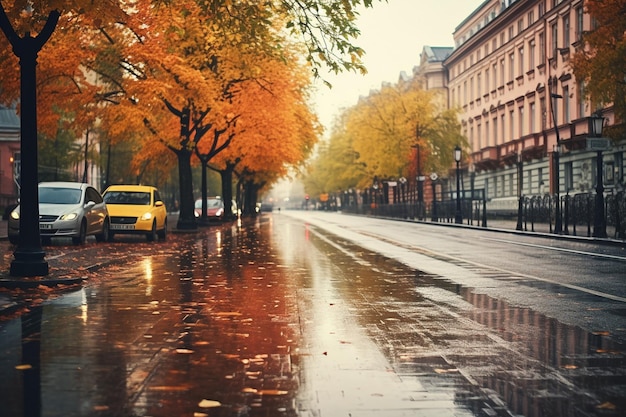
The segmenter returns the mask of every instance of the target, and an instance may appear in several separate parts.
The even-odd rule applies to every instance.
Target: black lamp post
[[[21,115],[21,162],[20,227],[19,242],[10,266],[10,275],[23,277],[44,276],[49,274],[48,265],[41,245],[39,225],[38,178],[37,123],[36,67],[38,53],[51,36],[55,29],[60,15],[58,11],[52,11],[40,33],[35,38],[27,31],[22,38],[14,30],[2,6],[0,4],[0,27],[7,37],[13,49],[14,54],[19,57],[20,73]]]
[[[460,162],[462,154],[461,148],[457,145],[454,150],[454,157],[456,164],[456,203],[455,224],[462,224],[461,202],[460,195]]]
[[[560,147],[561,143],[560,138],[560,134],[556,119],[556,112],[554,104],[554,99],[562,99],[564,96],[554,93],[550,94],[552,100],[551,107],[552,118],[556,136],[556,145],[553,150],[554,170],[554,178],[556,202],[555,209],[555,223],[554,234],[561,234],[562,230],[562,222],[560,210]]]
[[[603,174],[603,159],[602,150],[597,150],[596,167],[597,172],[596,179],[596,187],[593,237],[604,238],[607,238],[606,225],[606,220],[604,210],[604,197]],[[602,137],[602,131],[605,118],[598,114],[592,114],[590,126],[592,136],[598,138]]]
[[[523,156],[521,151],[517,153],[517,176],[518,208],[517,219],[516,230],[521,231],[523,228],[523,192]]]

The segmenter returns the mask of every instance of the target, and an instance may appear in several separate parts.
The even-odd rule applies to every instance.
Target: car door
[[[85,203],[86,204],[92,200],[95,204],[91,209],[86,211],[85,216],[88,227],[88,234],[96,234],[102,232],[103,223],[107,215],[106,206],[99,192],[92,187],[86,188]]]

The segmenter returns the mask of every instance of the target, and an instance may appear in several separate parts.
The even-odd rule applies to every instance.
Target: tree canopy
[[[321,146],[318,155],[305,176],[305,185],[309,193],[313,195],[351,188],[365,188],[371,185],[374,177],[382,179],[397,179],[401,177],[414,177],[418,174],[416,145],[420,148],[420,170],[424,173],[436,172],[444,175],[453,163],[453,150],[456,145],[467,148],[467,141],[460,133],[460,125],[454,110],[442,109],[435,92],[422,90],[418,77],[410,80],[400,80],[397,84],[386,83],[379,89],[360,99],[356,105],[347,109],[336,121],[328,142]]]
[[[599,106],[612,104],[616,117],[616,122],[611,130],[615,136],[623,136],[626,132],[626,68],[626,0],[590,0],[585,2],[585,10],[590,16],[592,20],[592,29],[582,35],[584,44],[579,47],[570,61],[575,75],[579,83],[584,83],[586,93],[592,102]]]

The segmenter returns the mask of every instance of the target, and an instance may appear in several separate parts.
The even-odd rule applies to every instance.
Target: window
[[[509,141],[511,141],[515,139],[514,132],[514,114],[513,110],[510,110],[509,113]],[[504,114],[503,116],[503,122],[504,120]]]
[[[488,67],[486,70],[485,68],[485,93],[487,93],[490,87],[490,71]]]
[[[546,107],[545,98],[542,97],[540,100],[541,123],[541,129],[544,130],[546,129],[546,115],[547,117],[546,111]]]
[[[491,146],[490,135],[489,136],[490,131],[489,127],[489,123],[487,120],[485,123],[485,146],[487,147]]]
[[[558,101],[561,100],[557,98],[553,98],[549,101],[551,101],[551,105],[552,107],[551,109],[552,115],[550,116],[554,116],[554,120],[552,120],[554,127],[558,126],[559,124],[559,118]]]
[[[474,78],[472,77],[470,78],[469,95],[469,101],[473,101],[475,97],[474,82]]]
[[[495,37],[492,41],[492,52],[495,52],[497,48],[497,40]]]
[[[573,165],[571,161],[569,161],[564,164],[565,187],[566,192],[572,191],[574,187],[573,174]]]
[[[481,128],[481,124],[477,124],[477,149],[482,149],[482,143]]]
[[[463,83],[463,105],[467,104],[468,100],[467,79]]]
[[[497,74],[497,63],[495,63],[492,65],[493,71],[493,90],[495,90],[496,89],[498,85]]]
[[[514,36],[514,27],[512,26],[511,25],[508,29],[508,37],[509,41],[513,40]]]
[[[495,145],[498,143],[498,121],[497,117],[494,117],[492,121],[493,131],[493,139],[492,144]]]
[[[510,53],[509,56],[509,81],[513,81],[515,77],[515,72],[514,53]]]
[[[518,50],[518,70],[519,76],[522,76],[524,73],[524,48],[522,47],[521,46]]]
[[[528,68],[529,70],[533,70],[535,66],[535,52],[536,48],[535,44],[535,40],[530,40],[529,43],[528,64],[529,62]]]
[[[540,32],[539,37],[539,63],[540,65],[544,65],[546,61],[546,57],[545,53],[546,49],[545,38],[545,34]]]
[[[489,54],[489,45],[487,42],[484,46],[484,55],[486,58]]]
[[[545,1],[541,1],[538,6],[538,16],[541,17],[545,14]]]
[[[518,109],[518,135],[519,137],[523,137],[525,133],[525,129],[524,128],[525,124],[524,115],[524,108],[525,107],[521,106]]]
[[[500,61],[500,83],[503,84],[505,83],[505,61],[503,57]]]
[[[578,112],[577,116],[578,118],[582,118],[585,114],[585,86],[584,82],[579,82],[577,85],[578,91],[577,98]]]
[[[500,132],[499,143],[501,144],[506,142],[505,131],[505,116],[506,115],[502,114],[500,120]]]
[[[529,125],[530,133],[536,133],[536,106],[534,102],[531,102],[529,108],[530,106],[529,117]]]
[[[482,79],[480,71],[477,75],[477,95],[479,98],[482,94],[483,88],[482,83]]]
[[[552,53],[551,58],[556,58],[557,54],[558,44],[558,22],[555,21],[551,26],[551,51]]]
[[[580,6],[576,8],[576,40],[579,41],[582,39],[583,31],[583,15],[584,11],[582,6]]]
[[[564,48],[568,48],[570,44],[570,20],[569,15],[565,15],[563,18],[563,46]]]
[[[564,123],[569,123],[571,122],[570,113],[570,106],[569,87],[564,85],[562,94],[563,96],[563,115]]]
[[[534,17],[534,11],[529,11],[527,15],[528,25],[529,26],[533,24],[535,20]]]
[[[518,20],[517,25],[517,29],[519,35],[524,29],[524,22],[523,18],[522,18]]]
[[[500,46],[503,46],[505,43],[505,33],[503,32],[501,33],[500,34]]]

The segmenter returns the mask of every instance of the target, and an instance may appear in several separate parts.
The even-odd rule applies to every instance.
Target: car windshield
[[[223,206],[222,200],[220,199],[207,199],[207,208],[218,208]],[[202,200],[200,199],[201,200],[197,200],[195,204],[195,208],[199,209],[202,208]]]
[[[113,204],[136,205],[150,205],[150,192],[141,192],[119,191],[110,191],[105,193],[103,197],[106,204]]]
[[[76,204],[80,203],[82,193],[80,189],[64,188],[55,188],[39,187],[39,204]]]

